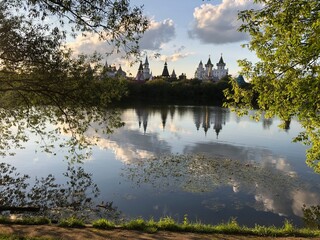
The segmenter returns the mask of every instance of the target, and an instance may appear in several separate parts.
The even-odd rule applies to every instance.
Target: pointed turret
[[[121,65],[120,65],[118,70],[117,71],[117,76],[127,77],[126,76],[126,72],[122,70]]]
[[[213,65],[211,61],[210,57],[210,55],[206,65],[204,66],[209,67],[209,66],[213,67]],[[201,61],[200,63],[202,63]]]
[[[219,62],[216,64],[217,68],[218,69],[214,69],[213,73],[213,77],[214,81],[218,81],[228,75],[228,69],[225,69],[226,64],[223,59],[222,54],[221,55]]]
[[[176,79],[177,78],[174,68],[171,75],[171,79],[172,78]]]
[[[219,66],[224,67],[226,65],[223,60],[222,55],[222,53],[219,61],[216,65],[219,67]]]
[[[147,55],[145,61],[144,65],[149,65]]]
[[[169,77],[170,76],[169,73],[167,66],[167,62],[165,62],[164,67],[162,74],[163,77]]]
[[[142,62],[141,60],[140,63],[138,71],[143,71],[143,67]]]
[[[150,80],[151,75],[150,72],[149,64],[147,56],[146,55],[145,61],[143,65],[143,72],[144,80]]]
[[[136,76],[136,80],[139,81],[144,81],[145,79],[144,78],[143,65],[141,60],[140,63],[138,71]]]

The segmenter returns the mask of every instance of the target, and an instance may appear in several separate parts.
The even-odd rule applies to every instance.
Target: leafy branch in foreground
[[[265,112],[265,117],[279,116],[283,122],[282,127],[289,127],[291,118],[296,116],[305,130],[293,140],[300,141],[311,146],[307,153],[307,164],[313,168],[316,172],[320,172],[320,65],[320,2],[316,0],[285,0],[281,1],[271,0],[255,0],[261,9],[256,10],[246,10],[239,13],[239,19],[243,21],[240,31],[248,32],[251,37],[248,47],[250,51],[254,51],[260,60],[254,64],[245,59],[238,62],[242,69],[242,73],[250,82],[250,87],[242,88],[233,81],[233,89],[225,91],[228,101],[226,106],[246,109],[256,107]]]
[[[10,149],[23,147],[23,142],[28,141],[30,137],[26,134],[27,130],[40,136],[45,151],[50,152],[54,141],[58,139],[58,134],[64,132],[71,136],[66,145],[71,147],[71,152],[75,153],[76,148],[81,150],[91,144],[82,136],[95,120],[102,125],[107,133],[122,125],[119,117],[115,111],[107,111],[108,106],[115,100],[121,98],[126,92],[124,82],[108,79],[101,75],[102,67],[99,63],[101,59],[99,55],[73,57],[71,51],[65,47],[67,35],[73,35],[94,33],[99,35],[101,41],[106,41],[112,45],[115,51],[124,51],[127,55],[138,54],[138,43],[143,33],[148,28],[148,22],[142,13],[142,7],[131,7],[128,0],[115,1],[111,0],[70,0],[66,1],[44,0],[21,1],[17,0],[5,0],[0,2],[0,131],[0,155],[6,155]],[[74,158],[82,158],[81,154],[75,154]],[[51,125],[51,130],[47,130],[46,125]]]

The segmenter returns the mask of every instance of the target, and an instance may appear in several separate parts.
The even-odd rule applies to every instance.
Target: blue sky
[[[131,0],[131,4],[139,6],[144,4],[144,14],[150,19],[150,26],[141,40],[140,45],[143,56],[148,55],[151,70],[154,76],[161,75],[165,60],[167,60],[169,73],[174,69],[178,76],[182,73],[186,73],[188,78],[194,77],[194,73],[200,61],[207,62],[209,55],[213,64],[217,63],[222,55],[230,74],[237,76],[239,69],[237,64],[237,60],[246,58],[252,61],[256,61],[255,54],[246,49],[242,48],[241,44],[248,42],[249,36],[243,33],[240,33],[236,30],[241,23],[237,19],[237,12],[240,10],[249,9],[255,7],[252,0]],[[71,44],[77,53],[94,51],[103,52],[107,47],[93,37],[85,39],[79,37]],[[108,56],[108,64],[114,64],[118,68],[120,64],[126,72],[135,76],[138,68],[138,63],[132,66],[118,55]],[[153,57],[155,53],[159,53],[160,57],[156,59]]]

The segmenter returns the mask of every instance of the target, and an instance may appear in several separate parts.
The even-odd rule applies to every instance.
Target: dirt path
[[[82,229],[63,228],[55,226],[40,225],[40,226],[12,225],[0,225],[0,233],[7,234],[12,234],[21,236],[38,237],[45,237],[64,240],[81,240],[85,239],[96,240],[125,240],[129,239],[140,240],[243,240],[247,239],[254,240],[265,240],[275,239],[271,237],[236,236],[232,235],[210,234],[181,233],[170,232],[160,231],[154,234],[150,234],[137,231],[131,231],[118,229],[114,230],[100,230],[89,227]],[[292,237],[288,238],[277,238],[277,240],[304,240],[309,238],[297,238]],[[320,240],[320,238],[312,238],[315,239]]]

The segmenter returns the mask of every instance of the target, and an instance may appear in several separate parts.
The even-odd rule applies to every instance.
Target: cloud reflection
[[[311,186],[303,181],[285,156],[276,154],[267,148],[252,147],[236,143],[213,141],[201,141],[179,142],[182,146],[182,152],[174,155],[174,149],[170,138],[181,139],[187,135],[192,135],[196,130],[214,128],[217,136],[228,127],[228,123],[233,116],[228,110],[219,108],[197,107],[193,108],[178,108],[174,111],[169,108],[139,108],[125,111],[125,127],[117,130],[112,136],[106,136],[101,133],[87,133],[88,138],[100,137],[99,148],[108,149],[113,151],[117,159],[125,163],[123,174],[129,181],[141,186],[147,184],[164,191],[177,191],[199,193],[213,193],[218,197],[227,189],[233,191],[229,199],[235,209],[249,207],[262,212],[271,212],[280,216],[302,216],[301,208],[303,204],[310,205],[316,204],[320,201],[319,186]],[[203,203],[206,207],[217,210],[226,207],[225,199],[208,197]],[[181,123],[187,118],[193,121],[193,131]],[[164,137],[161,133],[162,127],[171,137]],[[172,122],[168,123],[166,118],[171,115]],[[265,128],[265,124],[263,121],[260,127]],[[144,135],[138,127],[143,128]],[[241,199],[244,194],[247,200]],[[244,122],[250,124],[248,118]],[[272,120],[266,125],[271,126]]]

